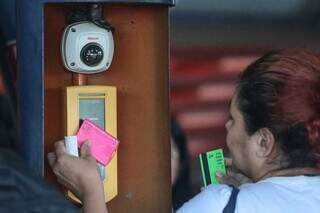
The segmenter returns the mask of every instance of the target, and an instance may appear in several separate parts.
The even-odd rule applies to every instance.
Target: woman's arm
[[[81,153],[79,158],[70,155],[66,153],[66,149],[63,141],[59,141],[55,143],[55,153],[48,153],[48,160],[59,183],[60,183],[73,192],[83,203],[83,207],[84,213],[108,213],[107,208],[105,202],[103,185],[101,180],[99,174],[96,161],[91,155],[90,150],[90,145],[88,141],[81,147]]]

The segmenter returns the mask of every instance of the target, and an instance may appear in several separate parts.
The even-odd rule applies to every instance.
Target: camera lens
[[[96,43],[87,43],[82,49],[80,53],[80,57],[83,63],[87,65],[88,66],[95,66],[99,64],[102,61],[103,57],[103,51],[100,45]]]

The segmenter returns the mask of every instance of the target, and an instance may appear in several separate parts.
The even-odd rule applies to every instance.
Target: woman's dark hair
[[[243,113],[247,133],[251,135],[261,128],[267,128],[272,132],[285,160],[286,166],[289,168],[310,166],[311,167],[316,167],[319,161],[320,145],[320,58],[316,54],[303,50],[281,50],[283,51],[272,52],[265,55],[249,66],[247,68],[240,77],[237,88],[237,107]]]
[[[172,141],[176,146],[178,150],[179,154],[179,169],[177,178],[173,186],[172,187],[172,206],[174,210],[180,209],[178,208],[182,206],[183,202],[184,203],[192,197],[191,191],[190,172],[189,158],[188,153],[185,134],[178,123],[175,118],[171,117],[171,135],[173,140]]]

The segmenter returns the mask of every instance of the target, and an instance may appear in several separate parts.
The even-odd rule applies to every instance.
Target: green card
[[[216,172],[219,171],[225,174],[226,174],[225,162],[224,158],[223,151],[222,149],[218,149],[216,150],[209,151],[207,152],[199,155],[199,157],[201,169],[204,185],[205,186],[207,186],[211,184],[218,184],[218,181],[216,177]]]

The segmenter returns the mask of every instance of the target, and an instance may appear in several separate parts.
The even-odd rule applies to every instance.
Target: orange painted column
[[[60,45],[62,33],[66,25],[65,20],[65,15],[70,9],[70,4],[49,3],[45,5],[44,16],[44,81],[45,85],[44,98],[44,144],[45,154],[53,150],[53,143],[64,138],[63,116],[62,92],[65,87],[73,85],[75,81],[84,82],[89,85],[105,85],[117,87],[117,109],[118,137],[120,144],[118,151],[118,195],[108,203],[109,211],[113,213],[136,212],[171,212],[170,152],[169,127],[169,60],[168,7],[155,4],[147,5],[104,3],[104,10],[105,18],[115,29],[114,35],[115,48],[114,57],[110,68],[105,72],[86,76],[86,78],[76,78],[63,67],[60,52]],[[45,178],[52,182],[56,181],[46,162],[45,167]]]

